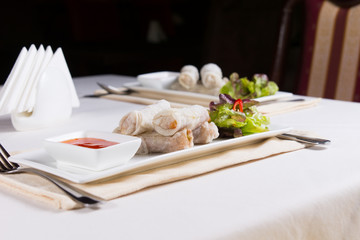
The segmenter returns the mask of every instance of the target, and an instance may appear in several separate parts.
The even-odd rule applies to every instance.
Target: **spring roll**
[[[220,67],[217,64],[213,63],[210,63],[206,64],[201,68],[200,73],[201,76],[205,74],[204,73],[209,71],[213,72],[217,74],[221,74],[222,76],[222,71]]]
[[[188,129],[184,129],[171,136],[164,136],[156,132],[146,133],[140,134],[138,137],[142,139],[141,145],[136,154],[162,153],[166,153],[185,149],[193,147],[194,143],[193,142],[193,138],[192,131]]]
[[[183,108],[179,108],[175,109],[175,108],[166,109],[160,112],[154,116],[153,122],[153,126],[156,132],[165,136],[171,136],[180,130],[186,128],[192,130],[200,126],[204,122],[209,120],[209,114],[207,109],[201,106],[197,105],[191,105],[193,106]]]
[[[202,84],[207,88],[218,88],[224,85],[225,83],[225,81],[224,81],[221,68],[217,65],[213,63],[208,63],[210,64],[207,64],[202,67],[200,72]]]
[[[186,89],[191,89],[195,87],[199,79],[199,74],[198,70],[195,66],[191,65],[186,65],[181,69],[180,74],[178,80],[181,86],[182,86]]]
[[[119,126],[112,132],[128,135],[137,135],[142,133],[147,132],[153,131],[153,127],[152,122],[154,116],[158,113],[166,109],[170,109],[170,103],[165,100],[161,100],[156,103],[148,106],[140,110],[135,110],[129,113],[122,117],[120,121]]]
[[[219,132],[217,127],[214,122],[204,122],[204,123],[192,131],[193,132],[194,144],[206,144],[212,142],[212,140],[217,138],[219,136]]]

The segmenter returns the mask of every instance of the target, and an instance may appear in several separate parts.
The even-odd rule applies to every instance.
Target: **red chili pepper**
[[[243,112],[243,103],[241,99],[237,99],[234,104],[232,109],[235,111],[237,110],[237,105],[238,106],[238,110],[239,108],[240,112]]]

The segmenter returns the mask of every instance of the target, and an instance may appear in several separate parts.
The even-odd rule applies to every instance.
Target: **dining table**
[[[267,156],[166,182],[136,189],[131,192],[104,202],[95,207],[85,207],[66,210],[54,208],[16,191],[11,191],[11,186],[0,185],[0,239],[85,239],[89,240],[102,239],[248,239],[360,239],[360,103],[328,99],[321,99],[315,106],[274,115],[270,117],[272,123],[312,134],[322,138],[329,139],[332,143],[325,145],[310,145],[291,151],[287,151]],[[9,114],[0,116],[0,143],[12,154],[41,148],[45,138],[80,130],[91,130],[111,132],[118,126],[120,120],[127,112],[144,108],[143,104],[113,100],[101,97],[86,97],[99,89],[98,82],[118,87],[137,81],[136,77],[108,74],[72,78],[81,104],[72,110],[71,118],[65,122],[55,126],[36,130],[15,131]],[[207,155],[201,160],[206,164]],[[297,96],[312,99],[311,97]]]

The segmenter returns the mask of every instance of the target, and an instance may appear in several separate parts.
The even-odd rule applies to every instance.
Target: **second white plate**
[[[146,87],[143,86],[138,82],[125,83],[124,86],[139,93],[145,97],[154,98],[158,99],[163,98],[169,101],[178,102],[189,104],[196,104],[208,106],[211,101],[219,101],[218,96],[215,96],[199,93],[190,92],[167,89],[158,89]],[[258,98],[256,98],[257,101],[262,102],[277,100],[293,96],[293,94],[289,92],[283,92],[279,91],[274,95]]]

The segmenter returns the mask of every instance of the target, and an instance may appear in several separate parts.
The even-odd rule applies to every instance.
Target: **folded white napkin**
[[[58,48],[54,54],[50,46],[45,49],[41,44],[38,50],[32,44],[29,50],[23,47],[3,87],[0,92],[0,115],[11,113],[14,127],[18,130],[26,130],[34,128],[45,127],[62,119],[68,118],[71,113],[71,108],[79,106],[80,103],[67,65],[61,48]]]

